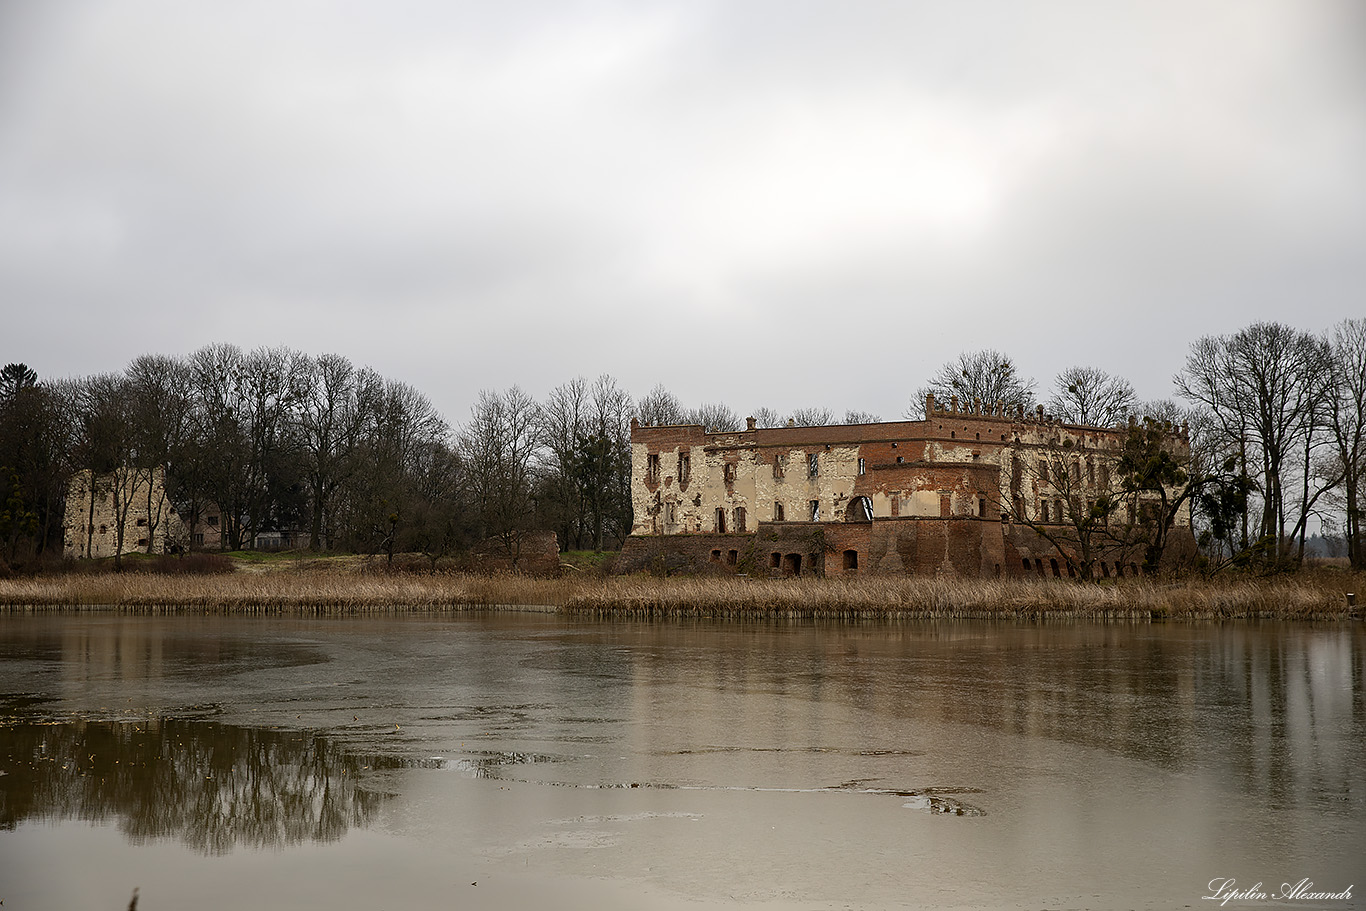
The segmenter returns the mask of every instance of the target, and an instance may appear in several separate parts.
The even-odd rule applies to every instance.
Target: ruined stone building
[[[1048,538],[1066,539],[1071,513],[1117,487],[1113,470],[1128,430],[1066,424],[1037,412],[1009,411],[1001,406],[940,404],[928,396],[925,420],[832,426],[756,428],[751,418],[745,431],[708,433],[700,425],[632,426],[633,531],[622,552],[620,569],[688,570],[718,563],[756,574],[869,574],[980,577],[1068,574],[1068,561]],[[1096,577],[1137,573],[1144,553],[1118,535],[1096,535],[1092,563]],[[1189,556],[1194,548],[1188,508],[1176,516],[1169,556]],[[1129,528],[1145,514],[1144,497],[1130,497],[1108,520]],[[1181,459],[1189,458],[1189,438],[1184,428],[1172,428],[1163,446]]]
[[[185,543],[186,529],[166,495],[164,469],[126,470],[95,476],[89,470],[77,472],[69,482],[64,515],[64,556],[71,558],[100,558],[114,556],[118,545],[119,517],[123,518],[122,553],[145,552],[165,553],[173,546]]]

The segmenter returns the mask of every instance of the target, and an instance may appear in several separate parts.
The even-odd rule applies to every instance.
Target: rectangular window
[[[810,521],[817,522],[820,520],[820,500],[809,500],[810,516]]]
[[[666,526],[672,526],[675,522],[675,503],[669,502],[664,504],[665,520]]]
[[[719,534],[725,534],[727,530],[726,527],[726,516],[724,508],[719,507],[715,509],[715,532]]]
[[[660,474],[660,454],[652,453],[647,455],[647,479],[651,482],[658,482]]]
[[[678,481],[680,485],[685,485],[688,481],[690,474],[690,455],[686,453],[679,453],[678,457],[677,472]]]
[[[864,458],[858,458],[858,475],[866,475],[866,463]]]
[[[727,482],[734,482],[736,475],[736,464],[727,462],[724,467],[724,480]]]
[[[784,475],[784,469],[781,455],[775,453],[773,463],[773,478],[782,478]]]
[[[819,466],[819,457],[817,453],[810,453],[808,456],[808,476],[814,478],[818,476]]]
[[[145,517],[141,517],[136,520],[137,527],[143,527],[147,526],[147,520]]]
[[[207,516],[207,525],[211,527],[217,527],[219,522],[219,516],[215,515]]]
[[[774,506],[774,521],[784,521],[784,507],[781,502],[775,501]]]
[[[747,529],[747,522],[746,509],[743,507],[736,507],[733,514],[734,522],[734,531],[737,533],[744,533]]]
[[[1048,465],[1047,460],[1040,460],[1038,471],[1040,481],[1046,483],[1047,483],[1049,478]]]

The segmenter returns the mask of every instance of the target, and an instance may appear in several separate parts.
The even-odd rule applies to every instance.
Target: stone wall
[[[1111,469],[1121,453],[1128,428],[1101,428],[1064,424],[1041,413],[1009,412],[999,406],[939,404],[927,397],[926,420],[814,427],[749,428],[740,432],[708,433],[698,425],[632,428],[634,530],[619,566],[624,572],[655,565],[674,572],[686,566],[698,569],[730,558],[758,573],[946,574],[977,577],[1021,575],[1059,554],[1026,523],[1053,525],[1066,532],[1063,508],[1076,512],[1117,489]],[[1194,550],[1187,508],[1178,515],[1172,538],[1177,551]],[[1179,459],[1190,455],[1186,429],[1169,427],[1168,444]],[[745,546],[728,538],[751,537],[754,560],[744,563]],[[820,547],[800,545],[799,537],[821,533]],[[1106,564],[1123,565],[1128,559],[1118,553],[1107,555]],[[1131,512],[1143,509],[1141,499],[1127,505]]]
[[[77,472],[69,482],[64,515],[64,557],[100,559],[113,556],[118,548],[119,514],[124,515],[122,553],[140,552],[160,554],[185,543],[186,530],[166,496],[163,469],[145,470],[124,469],[95,477],[89,470]]]

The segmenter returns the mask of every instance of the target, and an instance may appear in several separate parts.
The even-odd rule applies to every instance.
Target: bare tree
[[[1124,422],[1133,411],[1137,401],[1133,386],[1126,380],[1094,367],[1071,367],[1059,374],[1054,383],[1054,393],[1045,406],[1050,412],[1069,423],[1100,427],[1113,426]]]
[[[1350,565],[1358,570],[1366,566],[1366,542],[1362,530],[1361,481],[1366,472],[1366,319],[1349,319],[1333,327],[1328,337],[1331,348],[1332,393],[1329,403],[1329,420],[1343,497],[1344,524],[1343,528]]]
[[[827,409],[812,407],[794,409],[788,418],[797,426],[826,426],[832,424],[835,415]]]
[[[136,452],[134,469],[139,475],[139,482],[145,484],[144,510],[147,522],[146,553],[151,554],[155,545],[157,529],[169,525],[170,506],[165,478],[168,467],[183,449],[190,426],[192,402],[190,369],[183,361],[162,355],[144,355],[134,359],[125,372],[128,385],[131,425]]]
[[[426,396],[408,384],[393,380],[384,380],[364,434],[364,441],[358,454],[365,464],[364,470],[358,471],[351,484],[350,523],[352,537],[373,554],[383,550],[391,564],[395,550],[409,537],[418,521],[416,482],[422,472],[444,467],[440,464],[426,465],[424,460],[438,458],[432,447],[445,447],[450,430]]]
[[[579,440],[574,468],[587,506],[593,542],[597,550],[603,550],[605,535],[609,533],[618,545],[629,531],[632,519],[631,510],[630,479],[631,466],[629,421],[633,411],[632,398],[609,376],[603,375],[596,380],[591,390],[588,422]]]
[[[85,525],[87,556],[92,555],[96,505],[104,492],[110,497],[115,541],[114,564],[121,570],[127,524],[140,472],[136,464],[136,442],[132,429],[129,383],[122,375],[104,374],[85,378],[72,386],[74,411],[79,423],[76,439],[76,464],[90,474]]]
[[[1030,528],[1051,546],[1068,568],[1068,574],[1086,580],[1092,580],[1102,545],[1121,543],[1113,533],[1109,520],[1119,503],[1111,488],[1111,479],[1105,466],[1098,472],[1092,456],[1080,450],[1072,438],[1060,431],[1051,431],[1042,443],[1017,448],[1010,456],[1010,500],[997,504],[1001,513],[1012,521]]]
[[[687,411],[677,398],[661,384],[654,387],[636,403],[636,416],[640,424],[647,426],[677,425],[687,422]]]
[[[1310,471],[1307,454],[1303,463],[1294,462],[1300,451],[1312,452],[1322,417],[1324,356],[1322,343],[1310,335],[1278,323],[1257,323],[1229,336],[1205,337],[1193,344],[1185,367],[1174,379],[1179,395],[1208,409],[1215,417],[1227,444],[1237,449],[1241,470],[1249,475],[1252,462],[1258,461],[1262,512],[1258,536],[1271,541],[1277,558],[1288,555],[1286,500],[1287,481],[1298,471]],[[1302,534],[1309,498],[1303,497],[1297,530]]]
[[[757,428],[772,428],[782,426],[786,423],[785,419],[774,409],[765,406],[752,411],[750,416],[755,419],[755,424]]]
[[[305,375],[297,413],[302,473],[309,489],[310,510],[309,549],[330,548],[332,539],[330,518],[337,493],[361,466],[358,451],[382,401],[383,379],[369,369],[358,370],[345,357],[326,353],[313,360]]]
[[[586,514],[585,491],[578,481],[574,468],[581,439],[585,436],[589,417],[589,385],[585,377],[576,377],[552,390],[540,411],[538,428],[542,445],[537,495],[537,506],[542,520],[556,529],[560,541],[566,549],[581,550],[586,529]],[[650,395],[656,395],[654,404],[659,405],[668,394],[659,386]]]
[[[713,433],[738,432],[742,425],[737,415],[727,406],[723,403],[706,403],[688,413],[684,422],[703,426],[706,432]]]
[[[1021,408],[1030,409],[1034,403],[1035,380],[1022,378],[1012,359],[995,350],[985,349],[979,351],[962,353],[955,359],[944,364],[916,394],[917,398],[911,402],[905,414],[909,419],[920,419],[924,413],[924,404],[928,394],[933,394],[938,401],[949,402],[955,397],[966,405],[976,400],[987,406],[1000,402],[1013,412]]]
[[[869,412],[850,409],[846,411],[842,422],[846,424],[880,423],[880,418],[876,415]]]
[[[523,541],[533,527],[534,505],[532,498],[533,469],[539,440],[539,407],[531,397],[514,385],[504,393],[481,391],[470,420],[459,432],[459,449],[465,464],[473,506],[480,523],[483,537],[498,539],[515,569],[519,559]]]

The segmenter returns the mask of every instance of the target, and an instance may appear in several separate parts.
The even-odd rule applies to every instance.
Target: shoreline
[[[68,575],[0,580],[0,613],[110,610],[128,613],[334,614],[516,609],[598,618],[688,618],[881,620],[886,619],[993,619],[1030,621],[1044,619],[1205,620],[1361,620],[1362,605],[1349,606],[1347,592],[1361,592],[1361,574],[1339,573],[1257,579],[1150,581],[1082,584],[1068,580],[971,580],[918,577],[847,580],[807,579],[752,579],[734,576],[674,577],[571,575],[553,578],[501,575],[382,573],[303,568],[197,576],[140,573]]]

